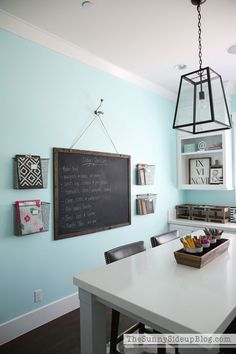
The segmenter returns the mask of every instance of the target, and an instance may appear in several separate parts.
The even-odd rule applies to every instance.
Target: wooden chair
[[[156,236],[151,237],[151,243],[152,247],[156,247],[161,245],[165,243],[176,239],[179,238],[178,234],[178,230],[174,230],[166,233],[161,234]]]
[[[179,230],[174,230],[166,233],[161,234],[156,236],[154,236],[150,238],[151,242],[151,244],[153,248],[164,244],[171,241],[179,238],[178,231]],[[177,347],[175,347],[175,354],[178,354],[179,352]]]
[[[141,323],[137,323],[128,329],[120,335],[118,334],[120,314],[117,310],[112,309],[111,331],[110,340],[110,354],[115,354],[119,352],[116,349],[116,347],[119,342],[123,340],[123,335],[127,333],[132,333],[138,330],[140,334],[145,332],[145,326]],[[110,264],[111,263],[133,255],[141,252],[145,251],[144,241],[139,241],[125,245],[109,250],[104,253],[106,264]],[[158,351],[159,354],[165,354],[166,352],[165,348],[159,348]]]

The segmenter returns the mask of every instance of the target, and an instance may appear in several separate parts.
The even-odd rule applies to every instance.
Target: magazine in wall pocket
[[[50,207],[50,203],[44,202],[40,202],[40,200],[28,200],[24,201],[16,201],[15,208],[15,217],[14,215],[16,227],[15,230],[17,236],[22,236],[42,232],[49,230],[49,221]]]
[[[21,235],[31,234],[32,233],[41,232],[44,230],[43,225],[40,200],[30,200],[28,201],[16,201],[16,210],[17,224]]]
[[[43,188],[43,183],[42,172],[41,161],[40,156],[30,155],[16,155],[17,182],[18,188],[23,189],[39,188]]]

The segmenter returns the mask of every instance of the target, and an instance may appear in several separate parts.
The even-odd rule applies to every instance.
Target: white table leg
[[[102,304],[97,301],[93,295],[79,288],[80,308],[80,335],[81,349],[81,353],[86,354],[106,354],[106,307]]]

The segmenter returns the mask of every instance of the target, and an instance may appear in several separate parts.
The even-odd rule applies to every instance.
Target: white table
[[[105,334],[106,328],[105,317],[106,311],[105,304],[164,333],[222,333],[236,315],[236,237],[224,233],[224,237],[230,238],[229,251],[224,253],[201,269],[176,264],[173,252],[181,248],[181,244],[179,240],[172,241],[163,245],[99,268],[80,274],[74,278],[74,284],[79,287],[81,326],[81,354],[106,354]],[[180,348],[180,353],[217,353],[216,349],[208,350],[204,348],[194,349],[187,349]]]

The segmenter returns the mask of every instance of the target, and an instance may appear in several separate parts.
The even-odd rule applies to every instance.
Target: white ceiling
[[[192,5],[190,0],[92,0],[94,6],[88,9],[81,8],[81,0],[0,0],[0,8],[38,27],[54,34],[118,66],[141,76],[174,92],[178,89],[180,75],[198,69],[197,14],[196,7]],[[236,55],[227,54],[227,48],[236,42],[236,0],[208,0],[202,6],[203,66],[209,66],[221,75],[224,81],[236,82]],[[180,72],[175,70],[174,65],[184,62],[189,67],[184,71]]]

